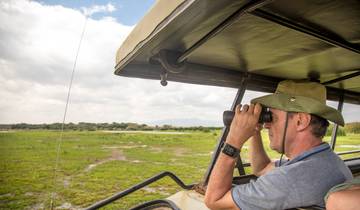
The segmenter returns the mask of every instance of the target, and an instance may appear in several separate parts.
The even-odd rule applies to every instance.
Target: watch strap
[[[225,143],[222,149],[222,153],[223,153],[233,158],[237,158],[239,156],[240,150],[230,144],[226,143]]]

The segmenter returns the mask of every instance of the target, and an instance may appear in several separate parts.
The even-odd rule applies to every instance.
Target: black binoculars
[[[262,110],[260,114],[258,123],[268,123],[272,121],[272,114],[269,109],[268,107],[262,106]],[[234,111],[224,111],[223,116],[223,121],[225,126],[228,127],[230,126],[235,114]]]

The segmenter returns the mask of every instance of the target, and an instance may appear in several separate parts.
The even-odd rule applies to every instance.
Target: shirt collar
[[[300,161],[308,157],[321,152],[326,150],[330,149],[330,145],[327,143],[323,143],[299,155],[293,159],[287,162],[282,165],[289,165],[296,162]]]

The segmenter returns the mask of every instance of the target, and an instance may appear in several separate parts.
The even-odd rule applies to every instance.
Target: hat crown
[[[299,81],[286,80],[279,83],[275,93],[269,95],[263,96],[253,99],[251,103],[259,103],[267,107],[273,108],[285,111],[296,112],[302,112],[316,115],[336,123],[340,125],[344,126],[344,119],[339,111],[331,107],[326,105],[326,88],[322,84],[314,82],[304,81],[305,80]]]
[[[296,97],[297,96],[301,96],[311,98],[316,100],[324,104],[326,104],[326,89],[322,84],[314,82],[306,82],[300,81],[287,80],[280,82],[278,85],[275,93],[287,94],[288,95]]]

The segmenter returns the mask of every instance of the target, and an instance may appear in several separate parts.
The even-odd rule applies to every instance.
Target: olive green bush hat
[[[319,83],[313,82],[309,82],[288,80],[284,80],[278,84],[277,88],[274,94],[272,94],[253,99],[251,102],[252,104],[259,103],[267,107],[273,108],[285,111],[296,112],[302,112],[316,115],[340,125],[344,127],[344,120],[340,112],[333,108],[326,105],[326,90],[325,86]]]

